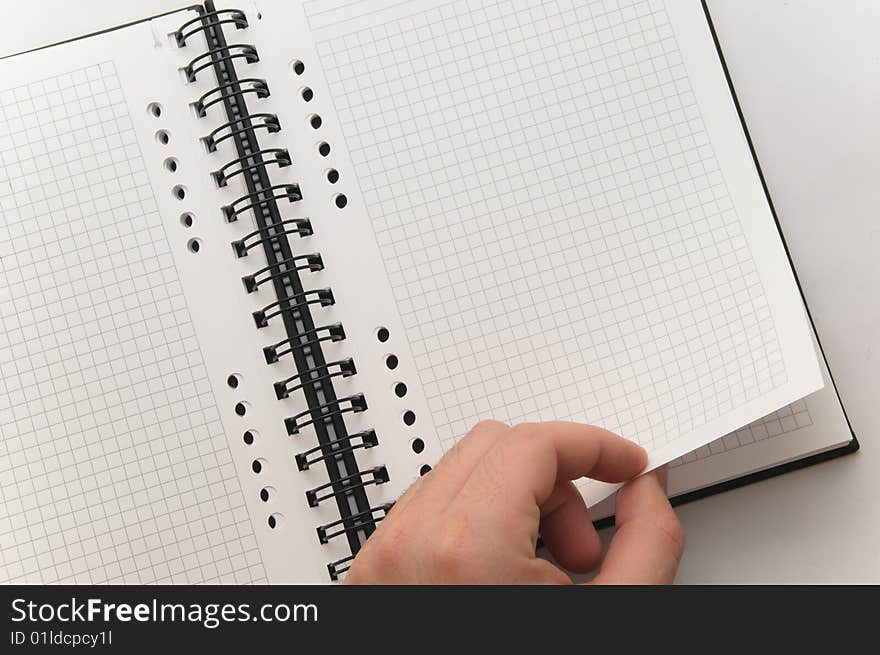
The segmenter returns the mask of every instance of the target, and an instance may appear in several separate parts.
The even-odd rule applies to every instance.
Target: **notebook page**
[[[782,464],[849,444],[853,437],[827,368],[822,361],[825,385],[821,390],[782,408],[723,437],[669,463],[676,471],[669,485],[669,494],[680,494],[761,470],[773,465]]]
[[[0,339],[0,431],[0,489],[0,581],[44,583],[260,582],[266,577],[207,376],[200,349],[125,99],[124,78],[108,55],[69,48],[65,60],[38,55],[0,61],[0,303],[4,329]],[[148,30],[140,42],[152,45]]]
[[[426,440],[430,453],[446,450],[478,420],[491,417],[507,421],[566,419],[598,424],[637,440],[649,450],[651,467],[670,461],[821,387],[822,382],[799,295],[740,125],[699,3],[672,1],[389,2],[363,0],[356,2],[259,3],[267,60],[279,62],[278,77],[293,58],[308,65],[301,81],[316,92],[309,108],[298,101],[289,113],[294,121],[315,110],[325,119],[318,136],[334,144],[330,164],[339,169],[349,203],[341,219],[324,225],[322,248],[351,263],[336,284],[361,327],[350,330],[375,362],[390,348],[402,362],[393,374],[411,390],[403,403],[388,397],[389,378],[378,375],[374,395],[390,417],[385,430]],[[419,467],[403,447],[396,462],[408,483]],[[375,344],[375,328],[383,324],[396,336],[389,347]],[[295,40],[273,31],[272,16],[294,29]],[[410,407],[419,419],[411,426],[401,427],[400,413]],[[593,500],[610,492],[599,485],[584,492]],[[358,368],[370,377],[369,361]]]
[[[839,399],[830,379],[830,375],[824,360],[820,358],[825,384],[824,388],[673,461],[669,463],[668,494],[673,497],[843,446],[851,441],[852,435]],[[595,520],[614,514],[614,497],[609,497],[591,509],[591,517]]]
[[[2,292],[5,332],[2,337],[3,411],[3,581],[92,582],[219,579],[218,561],[233,569],[232,558],[224,550],[215,561],[182,563],[179,571],[154,560],[152,550],[176,546],[158,535],[177,529],[186,531],[183,539],[208,541],[210,522],[233,531],[241,560],[236,567],[245,580],[262,579],[262,571],[251,571],[242,546],[256,547],[240,493],[193,499],[176,507],[167,504],[167,485],[191,495],[199,483],[221,488],[233,476],[215,407],[206,387],[205,371],[169,252],[154,245],[153,233],[161,228],[131,128],[120,111],[120,83],[112,62],[103,62],[0,91],[3,120],[0,137],[15,141],[15,149],[3,148],[4,164],[0,171],[2,203]],[[22,121],[34,106],[47,107],[51,97],[70,93],[71,100],[57,117],[67,127],[27,126]],[[45,156],[60,157],[72,175],[37,167]],[[114,117],[95,122],[85,106],[91,102]],[[153,347],[145,331],[163,328],[166,341]],[[115,263],[121,242],[136,242],[121,265]],[[138,514],[139,522],[125,530],[120,542],[120,528],[127,513]],[[39,204],[70,216],[70,221],[38,213]],[[154,409],[161,421],[142,421],[141,407]],[[164,422],[192,436],[178,440],[165,430]],[[187,475],[166,478],[185,459]],[[75,124],[82,125],[89,140],[76,138]],[[177,385],[157,384],[162,376],[177,379]],[[60,152],[51,144],[69,140],[71,145]],[[183,517],[191,513],[202,516],[194,522]]]
[[[180,14],[0,61],[0,369],[0,580],[6,582],[237,583],[327,581],[326,563],[344,555],[345,543],[319,544],[314,527],[338,518],[332,507],[308,508],[303,491],[327,481],[320,470],[297,472],[292,455],[306,448],[305,436],[296,444],[284,431],[283,418],[303,410],[301,398],[278,402],[271,383],[290,374],[286,366],[267,367],[261,346],[283,339],[283,327],[256,330],[251,312],[271,302],[268,290],[247,295],[240,279],[267,264],[259,251],[237,260],[229,243],[255,229],[248,216],[230,226],[219,209],[244,193],[237,179],[220,191],[208,174],[232,158],[226,143],[209,155],[198,139],[225,121],[219,108],[198,119],[187,104],[216,84],[207,74],[187,87],[177,69],[205,49],[195,38],[181,50],[167,36],[193,14]],[[295,181],[294,171],[274,176],[279,183]],[[194,237],[201,243],[197,254],[188,247]],[[162,108],[158,117],[149,108],[154,101]],[[234,373],[236,389],[226,381]]]

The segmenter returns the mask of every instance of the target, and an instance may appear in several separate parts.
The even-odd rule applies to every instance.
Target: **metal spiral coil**
[[[271,201],[286,200],[294,202],[302,199],[299,184],[277,184],[271,187],[241,196],[228,205],[223,205],[221,209],[227,222],[236,222],[239,214],[255,209]],[[248,204],[241,206],[241,202],[252,201]]]
[[[316,531],[320,542],[325,544],[335,537],[340,536],[353,529],[357,529],[357,523],[352,526],[345,526],[343,520],[337,520],[317,527]],[[388,503],[376,507],[372,507],[355,515],[351,518],[356,520],[368,517],[375,522],[381,521],[386,516],[393,506],[393,503]]]
[[[199,117],[205,117],[207,108],[230,98],[243,96],[248,93],[253,93],[259,98],[264,98],[270,95],[269,89],[265,80],[256,78],[246,78],[233,82],[219,85],[209,90],[191,104]]]
[[[227,44],[224,29],[244,30],[249,26],[244,11],[233,9],[216,10],[211,0],[207,0],[196,18],[181,25],[172,35],[179,48],[191,48],[196,35],[203,34],[206,47],[181,68],[188,83],[196,82],[202,73],[212,68],[217,83],[190,104],[198,117],[206,118],[210,107],[223,106],[227,120],[200,139],[208,153],[216,153],[221,142],[233,143],[237,155],[210,174],[218,187],[226,187],[231,179],[240,177],[247,192],[220,208],[226,222],[232,224],[251,212],[257,229],[231,242],[235,256],[242,259],[259,247],[266,255],[267,265],[241,278],[247,294],[262,292],[264,285],[274,289],[277,300],[252,313],[257,328],[266,327],[273,318],[283,323],[287,338],[262,348],[266,364],[276,365],[288,355],[297,372],[273,384],[276,397],[284,401],[296,393],[304,395],[309,409],[283,419],[287,435],[297,435],[310,425],[319,443],[295,455],[296,467],[303,472],[320,463],[327,469],[329,481],[305,492],[307,504],[313,508],[327,501],[335,501],[340,512],[340,519],[317,527],[318,542],[325,544],[338,536],[347,538],[352,555],[326,565],[331,581],[346,571],[361,545],[392,505],[371,505],[363,488],[383,484],[390,478],[384,465],[361,470],[353,453],[376,447],[380,441],[372,428],[349,435],[341,415],[367,411],[367,401],[361,392],[337,398],[333,380],[353,377],[358,371],[352,358],[325,360],[321,345],[346,339],[342,324],[317,325],[311,316],[312,308],[332,306],[336,301],[330,288],[306,288],[299,275],[324,271],[324,261],[319,253],[293,254],[288,237],[308,237],[314,233],[309,218],[282,218],[279,207],[282,202],[295,203],[303,199],[299,183],[272,184],[268,174],[269,167],[286,168],[294,163],[287,148],[259,146],[257,133],[276,134],[283,130],[277,115],[266,111],[249,112],[245,97],[261,101],[271,95],[266,80],[256,77],[238,77],[235,65],[259,63],[257,48],[247,43]]]
[[[318,507],[322,501],[333,498],[345,493],[354,488],[361,488],[371,485],[380,485],[389,481],[387,470],[385,466],[378,466],[366,471],[360,471],[335,481],[326,483],[305,492],[309,507]]]
[[[327,402],[284,419],[285,426],[289,435],[299,434],[302,429],[319,421],[324,421],[333,416],[348,413],[359,413],[367,410],[367,404],[363,394],[354,394],[347,397]]]

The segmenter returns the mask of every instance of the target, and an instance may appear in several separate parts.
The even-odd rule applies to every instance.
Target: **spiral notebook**
[[[809,322],[702,7],[685,1],[306,0],[196,6],[0,60],[0,435],[0,580],[8,582],[322,582],[339,579],[398,496],[480,419],[528,420],[566,419],[603,425],[645,445],[652,466],[678,460],[676,492],[696,490],[854,444],[826,369],[820,367]],[[580,488],[592,504],[615,488],[583,481]]]

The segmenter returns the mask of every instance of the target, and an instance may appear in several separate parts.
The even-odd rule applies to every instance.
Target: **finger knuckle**
[[[505,439],[504,445],[508,453],[514,453],[529,458],[540,456],[544,449],[542,440],[537,438],[533,423],[524,423],[518,425],[513,429],[509,439]]]
[[[450,581],[466,579],[466,569],[468,565],[468,559],[466,553],[466,547],[470,540],[471,530],[466,520],[458,518],[447,522],[433,540],[433,545],[431,558],[433,568],[439,579]]]
[[[465,447],[464,439],[460,440],[450,449],[446,453],[440,460],[434,468],[434,470],[443,470],[449,467],[457,466],[459,462],[465,458]]]
[[[494,501],[503,490],[509,477],[510,463],[510,451],[506,444],[502,444],[495,448],[491,456],[484,457],[480,463],[478,469],[480,480],[479,491],[482,496],[481,501],[488,504]]]
[[[390,525],[383,526],[374,534],[375,540],[369,539],[364,548],[375,568],[381,571],[393,571],[404,556],[407,544],[410,539],[408,530],[405,522],[400,521]]]
[[[683,554],[686,543],[686,537],[683,527],[674,512],[670,511],[661,514],[653,518],[653,522],[656,529],[667,537],[672,546],[676,559],[680,560]]]
[[[503,423],[499,421],[491,419],[483,419],[476,423],[470,431],[473,434],[481,434],[492,433],[500,430],[507,429],[507,426]]]
[[[512,429],[513,434],[519,437],[526,437],[534,432],[536,424],[533,422],[523,422],[515,425]]]

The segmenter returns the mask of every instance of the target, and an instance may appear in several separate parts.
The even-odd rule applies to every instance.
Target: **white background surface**
[[[880,2],[859,0],[831,3],[821,0],[710,0],[709,4],[732,76],[823,345],[862,449],[856,454],[693,503],[678,510],[689,538],[678,582],[880,582],[880,449],[876,446],[880,433],[880,120],[880,41],[875,37],[880,20]],[[136,3],[99,0],[77,3],[55,0],[26,3],[3,1],[4,19],[0,26],[0,56],[184,5],[178,0],[142,0]]]

